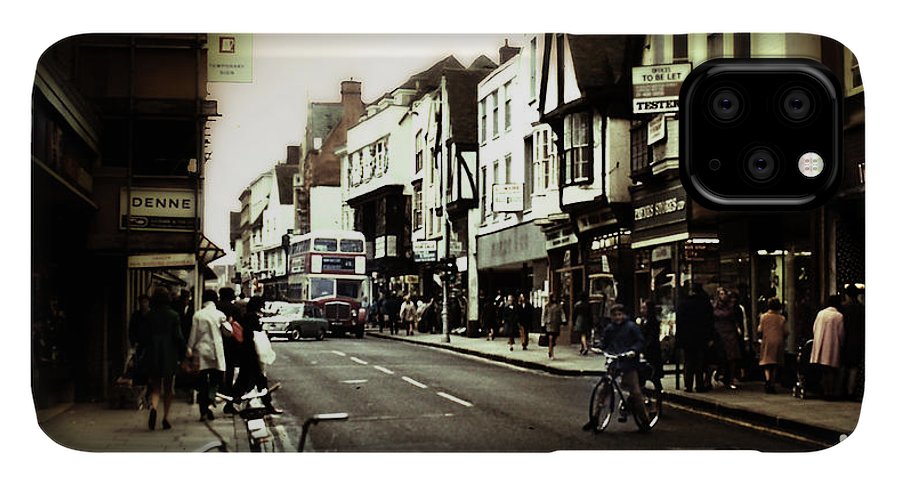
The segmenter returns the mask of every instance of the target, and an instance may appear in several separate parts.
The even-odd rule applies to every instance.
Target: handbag
[[[265,332],[261,331],[253,331],[253,341],[260,363],[267,365],[271,365],[275,361],[276,355]]]
[[[549,345],[549,336],[545,333],[546,334],[541,334],[538,339],[538,346],[543,347],[548,347]]]

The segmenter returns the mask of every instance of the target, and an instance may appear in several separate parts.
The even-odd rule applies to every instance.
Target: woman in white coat
[[[837,397],[839,371],[841,363],[840,359],[844,336],[843,316],[841,312],[841,298],[835,294],[827,299],[826,307],[818,313],[813,326],[813,344],[810,356],[810,363],[820,365],[822,369],[822,390],[826,399],[833,399]]]
[[[216,308],[217,294],[212,290],[204,290],[202,308],[195,313],[192,320],[192,327],[188,341],[187,350],[188,357],[195,359],[198,363],[199,374],[198,379],[198,403],[201,421],[215,419],[212,410],[215,406],[215,397],[219,384],[226,369],[226,362],[221,328],[225,326],[230,332],[230,326],[227,322],[224,314]]]

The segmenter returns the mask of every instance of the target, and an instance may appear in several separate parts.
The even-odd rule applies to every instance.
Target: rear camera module
[[[782,112],[787,119],[794,122],[801,122],[810,118],[814,111],[814,107],[811,94],[805,88],[791,88],[781,97],[781,106]]]
[[[777,159],[773,152],[764,148],[760,148],[751,151],[745,162],[745,172],[754,183],[764,183],[772,181],[778,173],[778,164]]]
[[[742,104],[740,95],[735,90],[728,88],[721,88],[713,93],[710,98],[709,109],[712,116],[717,120],[724,122],[729,122],[733,121],[739,117],[741,113]]]

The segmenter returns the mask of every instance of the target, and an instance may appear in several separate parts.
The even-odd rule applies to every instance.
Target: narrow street
[[[275,420],[285,429],[291,442],[289,449],[296,446],[304,418],[317,413],[349,412],[349,421],[326,422],[311,428],[306,450],[327,451],[537,451],[603,449],[753,449],[769,451],[805,451],[809,445],[729,425],[666,407],[662,420],[650,434],[638,433],[632,421],[623,424],[615,422],[600,436],[581,431],[594,378],[554,376],[449,352],[391,341],[330,338],[324,341],[273,342],[279,358],[269,370],[270,381],[282,383],[275,402],[286,411]]]

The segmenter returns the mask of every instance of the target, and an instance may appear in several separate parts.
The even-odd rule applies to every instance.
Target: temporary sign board
[[[120,229],[152,231],[192,232],[196,229],[198,217],[195,194],[193,190],[187,189],[157,188],[141,188],[133,187],[129,193],[128,188],[122,188],[120,195]]]
[[[632,67],[633,100],[633,110],[634,114],[645,113],[678,112],[678,98],[682,82],[687,76],[692,68],[691,64],[685,63],[675,64]]]
[[[208,65],[207,77],[209,82],[231,82],[248,83],[252,82],[252,34],[209,34],[209,47],[207,55]]]

